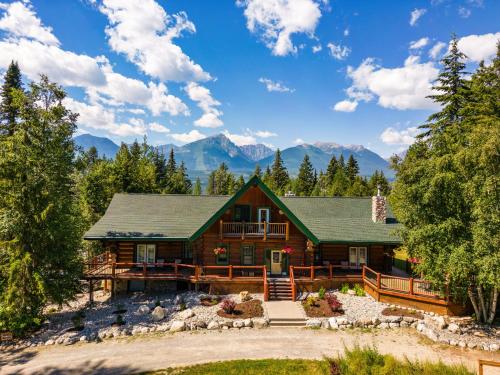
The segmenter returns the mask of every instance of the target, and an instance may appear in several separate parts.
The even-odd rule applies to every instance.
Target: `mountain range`
[[[258,163],[263,170],[267,165],[271,166],[274,159],[274,151],[263,144],[238,146],[223,134],[220,134],[180,146],[168,144],[158,146],[161,151],[167,155],[173,147],[177,162],[184,161],[190,176],[204,178],[213,170],[219,167],[222,162],[226,163],[231,171],[238,174],[250,175]],[[388,178],[394,178],[394,173],[389,167],[389,162],[377,154],[360,145],[342,145],[331,142],[317,142],[313,144],[303,144],[283,149],[281,153],[284,163],[291,175],[296,175],[304,156],[308,154],[313,165],[316,169],[325,171],[331,158],[334,154],[338,159],[342,154],[346,160],[352,154],[359,164],[361,175],[366,176],[373,174],[375,170],[382,170]],[[84,150],[88,150],[91,146],[95,146],[99,154],[113,158],[120,147],[107,138],[97,137],[90,134],[84,134],[75,137],[75,143]]]

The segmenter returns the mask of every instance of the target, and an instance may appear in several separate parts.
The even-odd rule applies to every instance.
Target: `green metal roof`
[[[389,208],[387,223],[374,223],[371,218],[371,197],[363,198],[328,197],[278,197],[255,175],[234,196],[205,196],[158,194],[115,194],[105,214],[85,235],[84,239],[125,239],[192,240],[197,238],[225,212],[249,187],[257,185],[287,216],[292,223],[316,244],[320,242],[345,243],[401,243],[396,231],[399,227]]]
[[[396,232],[401,226],[397,222],[388,206],[386,223],[374,223],[371,218],[372,202],[371,197],[280,197],[283,202],[310,231],[314,233],[320,242],[345,243],[357,242],[362,243],[400,243],[401,239]]]

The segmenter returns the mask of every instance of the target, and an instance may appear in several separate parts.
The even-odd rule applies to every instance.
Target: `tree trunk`
[[[492,293],[490,301],[491,304],[489,313],[489,317],[487,321],[488,324],[492,324],[494,320],[496,314],[496,310],[498,295],[498,289],[499,288],[495,287],[492,289]]]
[[[476,320],[480,321],[481,319],[481,315],[480,310],[478,304],[478,300],[477,302],[476,297],[473,292],[471,287],[469,287],[467,291],[469,298],[473,306],[475,312],[476,318]]]
[[[480,308],[482,312],[482,319],[485,323],[487,320],[487,316],[486,305],[484,299],[482,286],[478,284],[477,288],[478,292],[478,296],[480,304]]]

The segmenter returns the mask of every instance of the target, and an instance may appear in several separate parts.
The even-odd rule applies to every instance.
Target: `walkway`
[[[320,359],[324,356],[336,356],[342,353],[345,346],[351,347],[356,344],[367,345],[376,345],[380,353],[390,353],[400,358],[408,357],[413,359],[463,363],[474,369],[478,358],[496,360],[500,360],[500,354],[496,353],[464,350],[457,348],[443,348],[439,345],[425,345],[416,335],[404,330],[395,330],[372,333],[357,331],[343,331],[311,330],[299,328],[275,328],[267,329],[186,332],[145,337],[136,337],[108,340],[98,344],[76,344],[72,346],[53,346],[27,350],[15,353],[0,352],[0,374],[66,374],[127,374],[214,361],[238,359],[292,358]]]
[[[305,326],[305,319],[304,310],[298,306],[296,302],[290,301],[268,301],[264,302],[265,308],[267,311],[271,327],[295,326]]]

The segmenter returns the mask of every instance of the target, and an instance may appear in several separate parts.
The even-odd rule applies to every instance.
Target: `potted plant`
[[[223,247],[218,247],[213,250],[213,251],[215,255],[224,254],[226,253],[226,249]]]
[[[283,247],[281,251],[284,254],[292,254],[294,251],[295,250],[291,247],[287,245]]]

